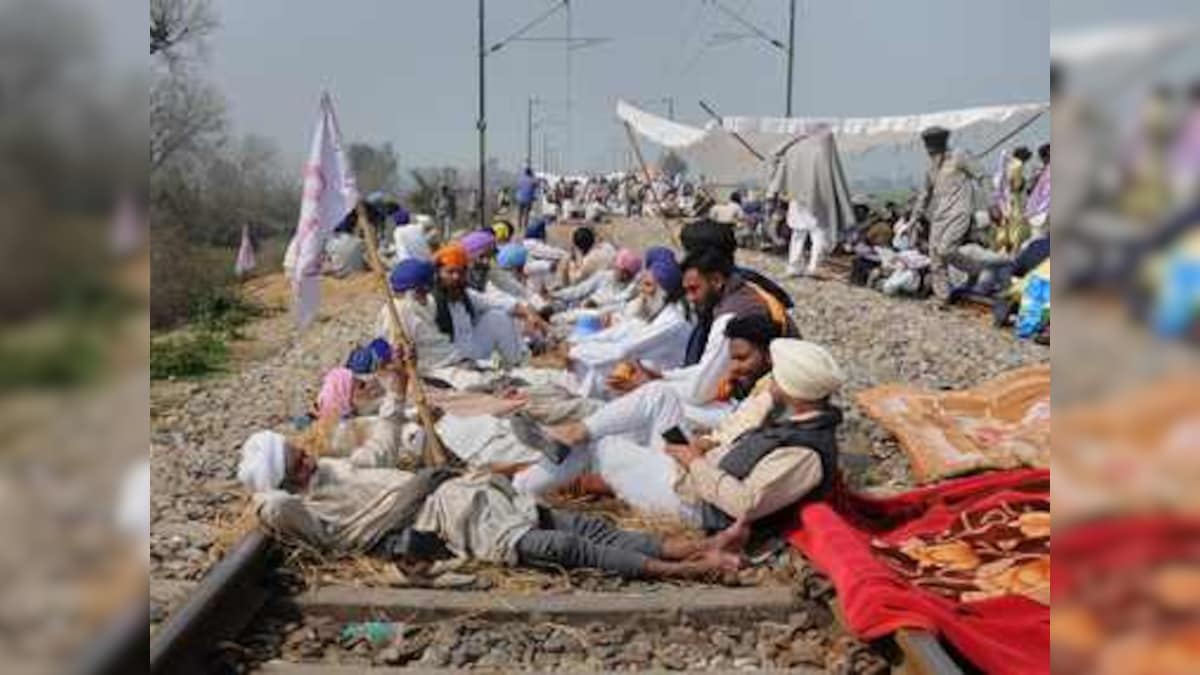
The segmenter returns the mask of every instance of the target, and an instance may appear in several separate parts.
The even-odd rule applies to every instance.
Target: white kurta
[[[481,471],[468,474],[445,483],[426,501],[413,526],[416,530],[436,533],[456,556],[498,563],[514,565],[518,562],[515,547],[519,539],[538,525],[537,505],[532,499],[515,491],[506,479]]]
[[[573,369],[580,382],[580,396],[599,397],[603,395],[605,378],[616,364],[625,360],[636,360],[655,372],[661,372],[679,367],[682,363],[692,326],[685,319],[682,309],[676,304],[666,306],[650,323],[637,319],[626,319],[612,327],[581,340],[572,347],[569,355],[574,365]]]
[[[368,550],[397,525],[395,507],[413,474],[397,469],[366,469],[354,467],[344,460],[322,458],[308,490],[300,495],[277,490],[254,495],[255,510],[265,527],[282,537],[299,540],[324,551],[362,552]],[[520,537],[537,526],[537,506],[531,499],[516,493],[504,479],[480,471],[448,480],[426,499],[412,524],[414,529],[435,534],[458,556],[509,564],[516,563],[515,546]]]
[[[640,286],[636,281],[636,275],[625,281],[619,280],[615,271],[610,268],[593,274],[575,285],[560,289],[551,293],[554,299],[573,305],[580,304],[586,301],[598,308],[617,307],[632,300],[638,292]]]
[[[396,300],[397,313],[416,350],[418,367],[423,374],[429,374],[436,369],[453,365],[469,359],[469,353],[460,351],[455,343],[438,328],[436,321],[436,309],[432,297],[425,303],[419,303],[411,293],[406,293]],[[385,304],[381,309],[376,324],[376,334],[383,337],[393,344],[400,343],[399,336],[393,324],[390,312]]]
[[[816,273],[823,257],[828,250],[831,243],[827,229],[823,228],[811,211],[793,200],[788,204],[787,222],[791,232],[788,255],[787,274],[796,275],[803,273],[810,275]],[[804,255],[807,244],[808,246],[808,263],[804,264]]]
[[[506,364],[514,365],[525,360],[528,354],[522,341],[512,314],[519,304],[516,299],[501,293],[481,293],[472,289],[466,290],[475,312],[473,320],[464,303],[458,302],[450,304],[450,314],[453,326],[453,342],[456,349],[470,359],[479,360],[489,359],[497,351]]]

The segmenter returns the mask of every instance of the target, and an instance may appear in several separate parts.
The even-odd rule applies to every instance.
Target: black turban
[[[921,133],[922,139],[928,151],[943,152],[947,149],[950,131],[942,127],[935,126],[926,129]]]
[[[595,233],[589,227],[580,227],[572,233],[572,241],[575,247],[583,253],[588,253],[593,247],[595,243]]]
[[[716,249],[726,254],[732,260],[737,247],[736,237],[732,227],[727,224],[716,222],[710,219],[705,218],[686,224],[681,232],[681,242],[686,254],[690,255],[703,250]]]
[[[745,340],[753,344],[760,349],[766,350],[771,342],[781,336],[779,327],[767,314],[755,313],[735,317],[726,324],[725,336],[731,339],[736,338]]]

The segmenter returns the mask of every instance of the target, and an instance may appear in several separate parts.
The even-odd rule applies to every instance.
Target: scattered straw
[[[241,501],[240,507],[227,511],[219,512],[212,526],[216,531],[210,553],[217,558],[223,557],[242,539],[258,527],[258,520],[250,499],[246,498]]]

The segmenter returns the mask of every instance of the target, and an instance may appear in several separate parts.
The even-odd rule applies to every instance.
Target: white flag
[[[249,225],[243,225],[241,242],[235,263],[235,274],[241,278],[256,267],[256,257],[252,242],[249,235]]]
[[[285,266],[293,285],[296,317],[299,327],[304,328],[316,317],[319,300],[319,285],[325,244],[333,229],[359,200],[355,179],[342,147],[341,134],[330,97],[326,92],[321,99],[319,119],[312,141],[309,159],[304,168],[302,204],[296,232],[291,241]]]

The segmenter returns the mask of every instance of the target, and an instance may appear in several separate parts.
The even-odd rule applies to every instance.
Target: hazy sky
[[[235,129],[273,137],[290,158],[305,153],[321,88],[328,88],[334,98],[345,134],[351,139],[394,143],[405,166],[433,164],[475,165],[477,149],[476,3],[470,0],[345,0],[335,3],[312,0],[216,0],[223,24],[212,44],[210,74],[228,98]],[[794,113],[829,115],[899,114],[967,106],[1042,100],[1046,98],[1049,18],[1045,0],[903,0],[798,0]],[[714,33],[746,31],[704,0],[571,0],[573,35],[612,38],[611,42],[574,52],[572,68],[571,163],[573,169],[606,169],[624,157],[626,142],[613,114],[617,98],[646,101],[645,107],[666,114],[662,97],[673,96],[678,119],[698,124],[706,120],[696,101],[703,98],[726,114],[777,115],[784,111],[785,61],[780,51],[754,38],[719,46],[705,46]],[[535,133],[535,159],[540,158],[542,133],[561,163],[566,153],[566,67],[561,43],[514,43],[488,58],[488,153],[513,167],[524,157],[527,96],[549,99],[536,113],[551,123]],[[553,5],[555,0],[489,0],[486,27],[489,45]],[[723,0],[724,4],[785,40],[788,0]],[[541,38],[565,35],[565,14],[561,11],[529,35]]]

